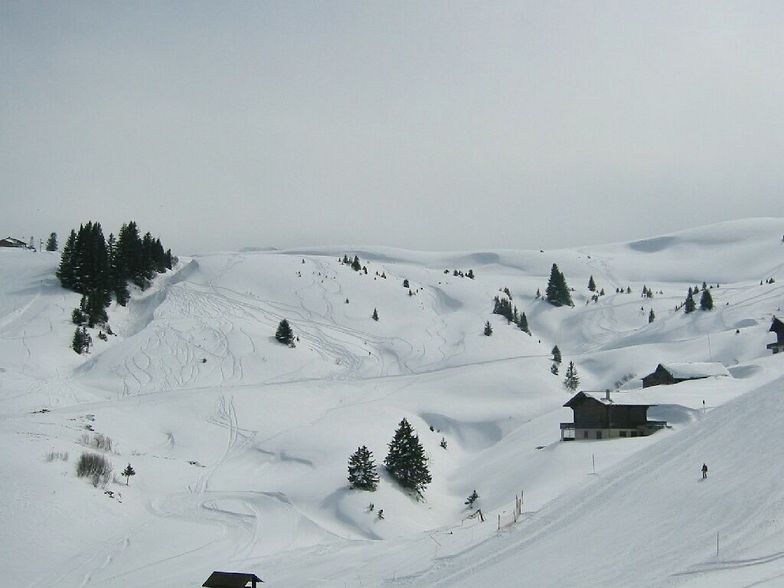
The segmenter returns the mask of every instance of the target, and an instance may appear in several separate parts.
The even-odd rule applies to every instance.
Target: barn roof
[[[250,573],[228,572],[214,571],[203,585],[203,588],[245,588],[249,582],[264,582],[254,574]]]
[[[582,400],[588,398],[609,406],[656,406],[640,397],[639,393],[615,392],[610,393],[608,401],[606,391],[599,392],[585,391],[580,391],[562,406],[572,408]]]
[[[661,364],[674,378],[681,379],[690,379],[717,376],[730,376],[729,372],[721,363],[697,362],[688,362],[686,363],[671,363]]]

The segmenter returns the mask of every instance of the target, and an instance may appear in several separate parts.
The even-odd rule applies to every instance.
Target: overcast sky
[[[0,237],[61,234],[88,220],[100,220],[107,235],[132,219],[180,254],[247,247],[343,244],[386,245],[417,249],[548,248],[629,240],[719,221],[752,216],[784,216],[784,4],[780,2],[428,2],[424,1],[238,2],[3,2],[0,14]]]

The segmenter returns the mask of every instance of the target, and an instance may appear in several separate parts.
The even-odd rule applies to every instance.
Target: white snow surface
[[[784,219],[747,219],[626,243],[550,251],[419,252],[377,247],[224,252],[183,259],[144,292],[134,291],[129,306],[108,309],[114,335],[102,342],[93,328],[94,349],[80,357],[69,348],[79,295],[61,288],[55,276],[59,255],[0,248],[0,558],[5,586],[41,587],[136,586],[200,586],[213,570],[254,572],[269,586],[784,586],[784,408],[784,354],[769,354],[770,322],[784,304]],[[561,442],[559,423],[573,420],[562,378],[567,362],[574,361],[584,390],[621,389],[612,396],[652,404],[648,417],[668,421],[670,427],[646,438]],[[403,417],[413,425],[428,455],[433,481],[419,501],[399,488],[381,466],[390,440]],[[640,379],[660,364],[697,362],[725,365],[731,376],[642,389]],[[103,488],[75,476],[76,460],[97,433],[111,438],[114,478]],[[347,458],[361,444],[373,451],[382,481],[373,494],[347,487]],[[573,290],[574,308],[555,308],[534,295],[544,291],[552,263],[557,263]],[[531,337],[491,312],[493,296],[506,286],[529,321]],[[714,311],[677,311],[689,288],[704,281],[713,287]],[[272,336],[281,318],[288,318],[298,338],[295,349],[278,344]],[[476,488],[485,522],[473,517],[463,501]],[[358,255],[369,273],[355,272],[338,262],[343,254]],[[564,355],[559,377],[549,373],[554,344]],[[586,286],[590,275],[605,293],[594,303]],[[514,500],[523,492],[523,515],[514,522]],[[120,473],[129,462],[137,472],[127,485]],[[453,269],[475,271],[475,280],[453,276]],[[491,338],[481,334],[486,319],[494,326]],[[656,292],[653,298],[640,297],[643,285]],[[709,465],[708,479],[701,480],[701,464]]]

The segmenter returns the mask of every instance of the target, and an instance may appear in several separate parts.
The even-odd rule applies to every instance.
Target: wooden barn
[[[669,385],[676,384],[683,381],[730,375],[726,368],[721,363],[695,362],[677,363],[659,364],[654,372],[642,378],[643,388],[659,385]]]
[[[580,391],[563,406],[573,409],[574,423],[561,423],[561,440],[590,439],[605,439],[647,436],[667,425],[666,421],[652,421],[647,418],[648,409],[651,405],[635,398],[635,394],[621,393],[613,398],[608,390],[602,393]]]
[[[15,248],[23,248],[27,249],[28,247],[27,243],[18,239],[12,237],[8,237],[0,240],[0,247]]]
[[[201,587],[206,588],[257,588],[257,583],[262,583],[264,582],[253,573],[230,572],[214,571]]]
[[[784,351],[784,322],[783,322],[774,316],[772,322],[769,332],[774,332],[777,338],[776,342],[771,343],[766,346],[767,349],[771,349],[774,354]]]

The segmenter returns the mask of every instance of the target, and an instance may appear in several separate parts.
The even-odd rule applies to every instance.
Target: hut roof
[[[717,376],[730,376],[729,372],[721,363],[697,362],[688,362],[686,363],[673,363],[661,364],[674,378],[681,379],[690,379]]]
[[[203,585],[203,588],[245,588],[249,582],[264,582],[254,574],[250,573],[228,572],[214,571]]]
[[[656,406],[640,397],[638,393],[614,392],[611,393],[608,400],[606,391],[599,392],[587,391],[580,391],[562,406],[572,408],[583,399],[591,399],[599,402],[602,404],[610,406]]]

